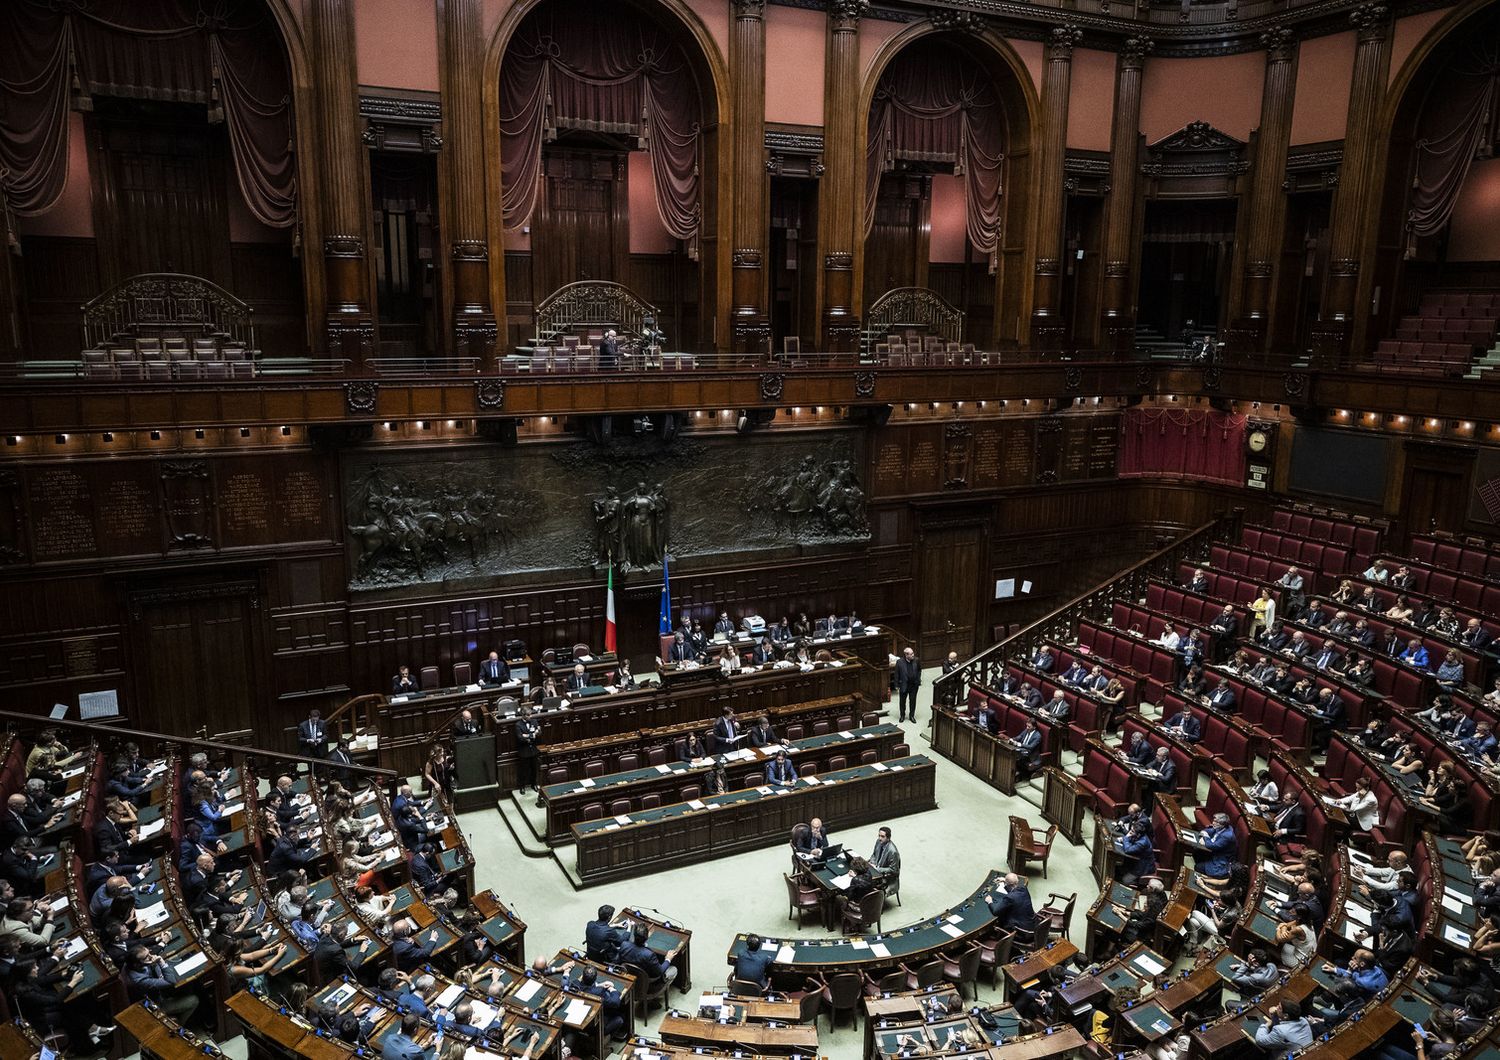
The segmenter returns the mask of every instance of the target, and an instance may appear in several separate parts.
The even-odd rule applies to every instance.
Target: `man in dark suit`
[[[1054,654],[1049,646],[1044,644],[1038,647],[1033,653],[1029,661],[1030,666],[1035,670],[1041,673],[1050,673],[1055,667],[1056,659]]]
[[[330,771],[334,779],[346,786],[350,784],[352,773],[351,768],[354,764],[350,750],[351,745],[349,739],[340,735],[333,750],[329,753],[327,757],[331,767]]]
[[[1206,701],[1208,706],[1225,713],[1231,713],[1235,710],[1236,698],[1235,690],[1228,681],[1221,681],[1208,696]]]
[[[1020,696],[1023,705],[1031,710],[1040,709],[1045,701],[1041,690],[1037,687],[1028,683],[1023,686]]]
[[[391,692],[395,695],[402,695],[417,692],[419,687],[416,677],[411,674],[409,666],[403,664],[399,669],[398,674],[393,678]]]
[[[1322,750],[1327,748],[1331,734],[1345,726],[1346,720],[1346,708],[1342,699],[1333,688],[1325,686],[1319,689],[1316,698],[1313,702],[1311,715],[1314,731],[1314,742],[1317,748]]]
[[[1211,626],[1224,641],[1233,640],[1237,635],[1239,627],[1239,618],[1231,604],[1225,604],[1220,614],[1216,617]]]
[[[1176,713],[1166,722],[1165,730],[1190,743],[1196,743],[1201,737],[1201,725],[1198,718],[1184,709]]]
[[[498,652],[492,651],[479,667],[479,683],[483,685],[497,685],[505,683],[511,680],[511,673],[508,663],[499,656]]]
[[[1137,730],[1132,732],[1126,754],[1127,759],[1134,764],[1141,767],[1148,767],[1154,758],[1155,753],[1149,741],[1143,732]]]
[[[598,364],[600,371],[611,371],[615,369],[619,362],[618,336],[614,329],[609,329],[605,333],[600,343]]]
[[[725,706],[720,717],[714,722],[713,733],[717,750],[722,753],[738,749],[740,741],[737,739],[741,734],[733,708]]]
[[[714,626],[713,631],[716,635],[721,634],[732,636],[734,633],[734,625],[728,616],[727,612],[721,612]]]
[[[1325,641],[1321,647],[1312,657],[1312,665],[1320,670],[1330,670],[1336,667],[1341,658],[1341,654],[1337,649],[1332,641]]]
[[[677,977],[678,969],[646,945],[649,938],[649,932],[646,923],[638,922],[633,925],[630,937],[620,948],[620,963],[637,966],[653,982],[664,981],[669,984]]]
[[[1327,625],[1331,617],[1322,606],[1321,601],[1314,599],[1309,604],[1301,619],[1303,624],[1313,629],[1320,629]]]
[[[1399,632],[1393,628],[1377,641],[1377,648],[1389,657],[1396,657],[1402,654],[1406,647],[1406,643],[1402,638]]]
[[[895,682],[899,697],[899,721],[910,720],[916,722],[917,693],[921,682],[921,669],[912,647],[907,646],[898,660],[895,669]]]
[[[941,698],[943,703],[951,708],[957,703],[959,692],[959,685],[957,680],[941,684],[942,691]],[[960,663],[958,653],[950,650],[942,665],[941,674],[945,677],[959,668]]]
[[[769,985],[769,971],[775,956],[771,951],[762,949],[761,937],[752,933],[746,937],[745,951],[737,958],[734,968],[734,978],[757,984],[763,989]]]
[[[1024,883],[1016,873],[1007,873],[995,894],[984,897],[998,927],[1009,932],[1018,930],[1029,933],[1034,931],[1036,920],[1032,899]]]
[[[588,922],[585,929],[585,943],[586,957],[590,960],[607,963],[617,960],[621,946],[629,936],[628,930],[614,926],[610,923],[615,914],[615,907],[606,904],[598,908],[596,920]]]
[[[784,750],[778,750],[775,756],[768,765],[766,778],[768,783],[775,785],[787,785],[792,783],[797,779],[798,775],[795,765],[787,758]]]
[[[828,849],[832,845],[831,840],[820,818],[813,818],[808,831],[799,835],[797,845],[797,850],[807,853],[821,852]]]
[[[1177,767],[1170,755],[1170,748],[1163,746],[1157,749],[1156,754],[1151,764],[1148,768],[1154,772],[1155,776],[1150,782],[1151,791],[1158,793],[1173,794],[1176,788]]]
[[[1463,631],[1458,638],[1464,645],[1476,650],[1482,650],[1489,646],[1494,638],[1484,627],[1480,619],[1476,617],[1469,619]]]
[[[312,709],[307,719],[298,725],[298,742],[300,753],[307,757],[320,758],[327,753],[327,726],[323,721],[319,710]]]
[[[392,927],[392,953],[399,971],[410,972],[419,967],[430,959],[435,949],[439,937],[436,931],[430,931],[425,940],[413,937],[411,920],[403,918],[396,920]]]
[[[1024,777],[1030,777],[1041,769],[1040,755],[1042,742],[1042,735],[1034,719],[1028,718],[1022,730],[1014,739],[1020,753],[1019,764]]]
[[[774,644],[769,636],[764,636],[751,654],[753,664],[758,666],[776,661],[777,654]]]
[[[417,885],[424,895],[430,897],[443,891],[447,884],[447,874],[440,872],[435,860],[433,848],[426,842],[410,851],[407,862],[413,883]]]
[[[452,725],[452,734],[455,739],[465,739],[479,734],[482,727],[480,723],[475,717],[471,709],[463,709]]]
[[[678,631],[675,635],[673,643],[669,651],[668,663],[681,663],[696,660],[697,654],[693,647],[682,632]]]
[[[1281,802],[1270,822],[1273,829],[1273,839],[1280,843],[1294,843],[1301,842],[1304,836],[1306,827],[1306,815],[1295,791],[1287,790],[1281,794]]]
[[[567,682],[567,690],[574,692],[582,691],[589,686],[590,680],[585,665],[581,662],[576,662]]]

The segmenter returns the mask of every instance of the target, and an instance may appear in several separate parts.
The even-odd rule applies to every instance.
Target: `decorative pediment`
[[[1148,146],[1142,172],[1155,176],[1231,175],[1246,172],[1250,166],[1246,156],[1247,143],[1229,135],[1200,120],[1191,122],[1182,129]]]

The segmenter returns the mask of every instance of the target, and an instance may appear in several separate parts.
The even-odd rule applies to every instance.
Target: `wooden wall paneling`
[[[23,293],[25,321],[23,340],[25,357],[29,359],[76,359],[83,344],[82,305],[103,291],[103,281],[100,273],[98,245],[94,238],[23,237],[18,279]]]
[[[290,243],[237,243],[230,246],[230,292],[250,304],[258,344],[263,355],[270,357],[294,357],[307,355],[302,267],[301,258],[293,256]]]

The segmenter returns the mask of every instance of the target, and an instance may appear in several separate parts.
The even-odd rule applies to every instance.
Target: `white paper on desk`
[[[719,1008],[723,1006],[725,996],[721,994],[705,993],[700,996],[699,1007]]]
[[[846,872],[830,880],[831,884],[840,890],[847,889],[853,877],[852,873]]]
[[[800,779],[804,780],[808,785],[816,785],[822,782],[820,780],[817,776],[807,776]]]
[[[50,909],[55,913],[61,912],[69,906],[69,898],[65,895],[50,903]]]
[[[1346,901],[1345,911],[1348,918],[1364,926],[1368,927],[1371,923],[1371,911],[1357,902]]]
[[[450,1008],[464,992],[463,986],[459,984],[451,984],[436,997],[434,1005],[429,1007],[442,1008]]]
[[[1345,849],[1350,861],[1355,864],[1368,867],[1372,865],[1374,861],[1356,848],[1346,845]]]
[[[138,833],[139,838],[144,840],[152,837],[163,831],[166,825],[165,817],[141,826]]]
[[[659,765],[655,767],[657,772],[660,774],[668,774],[674,771],[667,765]]]
[[[1358,943],[1361,940],[1356,936],[1360,929],[1358,924],[1351,919],[1346,918],[1341,928],[1340,932],[1341,936],[1352,942]]]
[[[231,804],[224,807],[221,815],[227,817],[244,809],[244,804],[241,802]]]
[[[1442,899],[1442,906],[1451,912],[1461,915],[1467,914],[1466,906],[1453,895],[1445,892]]]
[[[80,765],[63,771],[60,776],[64,779],[70,779],[73,777],[81,775],[85,770],[85,766]]]
[[[950,923],[957,924],[962,922],[962,915],[955,913],[948,915],[945,919]]]
[[[1166,970],[1167,966],[1162,964],[1147,954],[1141,953],[1135,958],[1134,963],[1147,972],[1151,976],[1159,975]]]
[[[838,732],[838,736],[842,739],[848,740],[853,738],[852,732],[844,730]]]
[[[374,790],[368,790],[354,799],[354,805],[361,806],[373,801],[376,797]]]
[[[407,702],[409,697],[406,695],[398,695],[390,697],[389,702],[392,704],[403,704]]]
[[[64,807],[69,807],[80,801],[83,795],[83,790],[81,789],[64,796],[58,801],[58,805]]]
[[[959,938],[964,936],[965,932],[952,924],[942,924],[939,929],[944,933],[953,938]]]
[[[83,936],[75,936],[67,941],[63,951],[62,959],[65,961],[70,960],[88,948],[88,942]]]
[[[174,966],[179,975],[187,975],[207,963],[207,955],[200,950]]]
[[[890,958],[890,953],[886,945],[882,943],[876,943],[871,945],[870,950],[873,955],[882,958]]]
[[[620,825],[616,823],[612,823],[605,826],[604,829],[605,831],[616,830],[620,829]]]
[[[1456,901],[1465,906],[1471,905],[1473,901],[1472,896],[1463,892],[1455,890],[1445,891],[1445,897],[1451,897]]]
[[[593,656],[586,654],[578,657],[578,661],[589,663],[593,661]]]
[[[890,767],[891,771],[903,771],[905,767],[900,765],[895,765],[897,766]]]
[[[472,1008],[471,1025],[483,1031],[495,1020],[498,1010],[480,1001],[471,1001]]]
[[[579,999],[571,999],[563,1009],[562,1018],[565,1023],[576,1026],[582,1025],[588,1018],[590,1014],[590,1007],[587,1002]]]
[[[889,768],[884,763],[878,762],[873,764],[872,768],[876,771],[885,771]]]
[[[853,939],[851,942],[851,948],[856,949],[869,949],[870,945],[868,942],[861,939]]]
[[[595,782],[593,778],[585,778],[579,782],[581,787],[586,788],[591,788],[595,786]]]
[[[1454,942],[1463,947],[1468,947],[1471,943],[1471,937],[1468,932],[1448,924],[1445,924],[1443,928],[1443,938],[1448,941]]]
[[[542,989],[542,983],[535,980],[529,980],[515,991],[514,995],[516,999],[522,1002],[528,1001]]]
[[[705,808],[706,804],[700,800],[694,799],[688,802],[689,807],[694,810],[701,810]]]
[[[768,786],[763,786],[765,785],[756,788],[757,792],[763,796],[770,795],[772,789]]]
[[[615,815],[614,819],[617,823],[622,825],[631,823],[631,817],[627,814],[622,814],[618,815]]]
[[[783,945],[779,949],[775,958],[777,962],[784,963],[793,963],[795,960],[795,950],[793,946],[789,945]]]
[[[137,910],[137,923],[143,926],[151,926],[164,921],[168,919],[170,915],[165,903],[161,902],[142,910]]]

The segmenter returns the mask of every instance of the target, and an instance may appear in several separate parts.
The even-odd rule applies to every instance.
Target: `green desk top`
[[[658,766],[653,765],[594,778],[591,784],[571,780],[544,786],[543,796],[550,800],[588,793],[596,793],[653,779],[659,776],[696,774],[707,771],[710,762],[726,764],[767,765],[778,750],[786,749],[793,758],[799,753],[820,749],[834,745],[903,732],[897,725],[884,724],[836,732],[769,746],[765,749],[751,748],[755,755],[749,758],[737,755],[714,755],[700,761],[699,766],[680,761]]]
[[[797,790],[872,777],[882,772],[934,768],[931,760],[920,754],[902,759],[853,767],[812,778],[802,778],[786,788],[767,789],[766,794],[757,788],[743,789],[697,800],[704,809],[698,810],[690,803],[676,803],[627,815],[575,823],[571,827],[575,840],[585,836],[632,826],[657,823],[698,813],[711,813],[713,808],[769,799]]]
[[[1146,1001],[1128,1008],[1121,1014],[1134,1030],[1149,1042],[1153,1042],[1177,1030],[1180,1026],[1179,1021],[1154,1001]]]
[[[776,963],[780,965],[807,966],[890,963],[950,945],[960,939],[987,929],[994,922],[985,899],[1004,874],[992,870],[982,886],[962,902],[943,913],[903,928],[879,934],[810,940],[763,940],[763,945],[776,949]],[[744,952],[745,935],[738,935],[730,947],[728,959],[731,964]],[[944,925],[954,930],[945,932]]]

